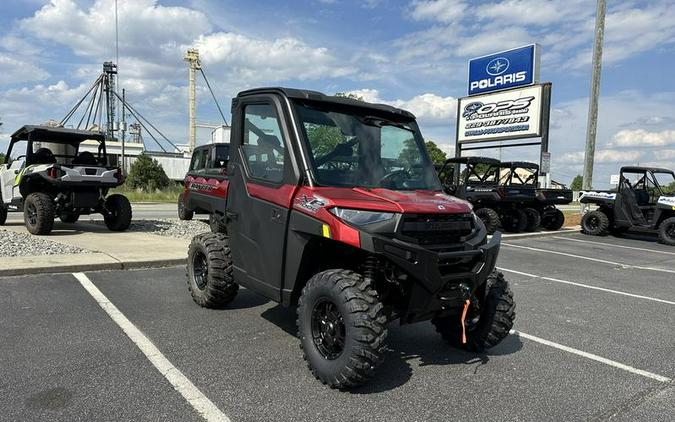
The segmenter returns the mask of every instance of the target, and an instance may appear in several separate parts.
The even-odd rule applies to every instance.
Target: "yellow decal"
[[[327,224],[323,224],[322,227],[322,231],[323,237],[330,238],[331,238],[331,233],[330,228]]]

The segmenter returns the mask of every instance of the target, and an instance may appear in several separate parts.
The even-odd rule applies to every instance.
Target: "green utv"
[[[621,168],[618,189],[611,191],[581,191],[579,201],[583,204],[594,204],[599,207],[595,210],[585,213],[581,222],[581,229],[584,234],[599,236],[611,233],[619,235],[631,229],[643,229],[657,231],[661,243],[675,246],[675,173],[668,169],[645,167],[628,166]]]
[[[124,179],[120,168],[108,165],[104,135],[98,132],[87,131],[47,126],[31,126],[27,125],[15,132],[11,137],[7,154],[7,163],[0,165],[0,225],[5,224],[8,211],[23,211],[26,228],[31,234],[46,235],[52,231],[55,217],[66,223],[75,223],[81,215],[99,213],[103,215],[106,226],[113,231],[124,231],[129,227],[132,216],[131,205],[125,196],[117,194],[107,196],[109,190],[122,184]],[[96,152],[80,149],[85,140],[90,147]]]

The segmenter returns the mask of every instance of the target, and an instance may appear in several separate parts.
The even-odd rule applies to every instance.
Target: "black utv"
[[[485,227],[467,202],[445,194],[428,155],[414,115],[398,108],[308,91],[283,88],[260,88],[239,93],[233,101],[230,159],[227,166],[228,188],[221,208],[225,211],[226,233],[207,233],[194,238],[188,250],[188,286],[194,301],[204,307],[224,307],[234,299],[241,285],[285,306],[296,307],[298,338],[311,373],[323,383],[335,388],[352,388],[369,380],[385,357],[388,322],[399,321],[401,325],[430,320],[442,337],[455,346],[478,353],[498,344],[508,335],[515,317],[515,305],[507,281],[495,269],[501,237],[497,232],[489,241]]]
[[[470,156],[472,157],[459,157],[447,159],[439,171],[439,176],[447,193],[470,202],[474,208],[474,213],[481,219],[485,226],[488,234],[493,234],[501,224],[499,213],[501,209],[499,189],[499,171],[500,161],[492,158]],[[455,176],[455,171],[459,171],[458,176]]]
[[[619,184],[616,190],[608,191],[582,191],[580,195],[580,203],[585,204],[593,204],[599,207],[595,210],[585,213],[581,222],[581,228],[583,233],[591,235],[621,234],[631,229],[657,230],[660,242],[670,245],[675,245],[675,174],[671,170],[660,168],[627,166],[621,168]]]

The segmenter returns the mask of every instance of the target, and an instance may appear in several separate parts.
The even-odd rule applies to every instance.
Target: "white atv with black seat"
[[[105,145],[105,137],[102,133],[46,126],[24,126],[12,135],[6,157],[8,162],[0,166],[0,225],[5,224],[8,211],[23,211],[26,228],[32,234],[42,235],[51,233],[55,218],[59,217],[63,223],[75,223],[81,215],[99,213],[103,215],[106,226],[113,231],[124,231],[129,227],[132,216],[131,205],[125,196],[117,194],[107,196],[109,190],[122,184],[124,180],[120,167],[109,166]]]

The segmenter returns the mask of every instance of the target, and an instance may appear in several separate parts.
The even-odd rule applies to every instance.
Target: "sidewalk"
[[[0,258],[0,276],[63,272],[121,269],[183,265],[185,261],[190,240],[136,232],[110,232],[102,225],[81,222],[74,225],[69,224],[55,223],[54,231],[43,239],[74,246],[93,252],[81,254],[4,257]],[[22,224],[8,223],[3,229],[20,233],[28,233]]]

